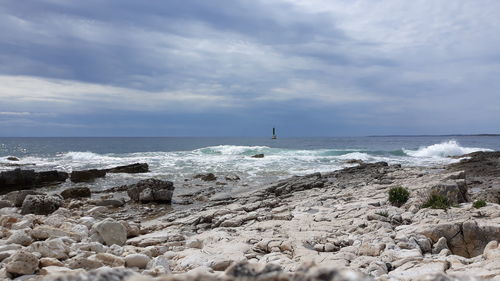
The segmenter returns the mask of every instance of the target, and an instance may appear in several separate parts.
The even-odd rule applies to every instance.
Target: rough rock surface
[[[68,178],[68,174],[64,172],[56,171],[52,171],[36,172],[33,170],[23,170],[19,168],[11,171],[6,171],[0,172],[0,187],[2,187],[0,190],[0,194],[4,194],[16,190],[20,190],[40,186],[44,186],[50,184],[56,184],[64,182]]]
[[[28,214],[47,215],[52,213],[58,209],[62,204],[62,199],[56,196],[40,195],[27,195],[25,198],[21,207],[21,214]]]
[[[17,252],[10,258],[9,257],[9,262],[5,266],[6,272],[13,276],[33,274],[38,269],[39,261],[37,257],[31,253],[22,250]]]
[[[61,192],[61,196],[65,199],[72,198],[76,198],[89,197],[91,196],[91,192],[89,188],[87,187],[73,187],[71,188],[65,189],[65,190]]]
[[[147,180],[142,180],[135,184],[127,186],[127,192],[130,198],[134,201],[145,203],[149,202],[166,203],[170,203],[171,201],[174,189],[175,189],[173,183],[169,181],[164,181],[156,179],[145,179]]]
[[[102,240],[105,244],[110,246],[115,244],[120,246],[126,243],[127,237],[127,231],[124,225],[110,218],[104,220],[93,225],[92,229],[95,230],[99,240]]]
[[[2,208],[0,214],[0,280],[10,280],[21,275],[22,280],[30,278],[37,280],[43,275],[48,280],[259,280],[444,280],[498,280],[500,273],[500,205],[491,201],[479,209],[473,207],[470,198],[490,188],[473,182],[467,172],[451,170],[447,167],[403,167],[382,163],[366,163],[336,171],[289,178],[270,185],[246,187],[246,191],[227,194],[203,193],[206,198],[190,205],[161,205],[154,202],[143,204],[128,202],[122,206],[95,206],[96,199],[80,198],[64,200],[64,206],[49,215],[20,215],[18,208]],[[455,206],[446,210],[422,208],[422,198],[435,191],[437,186],[453,186],[440,190],[450,201],[457,198]],[[407,188],[411,194],[409,200],[398,208],[388,203],[388,191],[397,185]],[[26,259],[17,257],[19,252],[31,253],[34,258],[31,269],[16,273],[11,269]],[[476,175],[474,181],[494,182],[491,171],[483,175]],[[97,200],[106,200],[128,189],[117,188]],[[217,183],[192,181],[196,184],[215,187]],[[201,194],[196,191],[190,196],[197,197]],[[495,162],[490,156],[487,161]]]
[[[4,194],[4,199],[9,201],[16,207],[21,207],[27,195],[44,195],[43,193],[32,190],[17,190],[19,191],[14,191],[10,192],[5,195]]]
[[[136,163],[128,165],[115,167],[110,169],[107,169],[106,172],[111,173],[145,173],[149,172],[149,167],[147,163]]]
[[[207,173],[205,174],[198,174],[193,177],[193,178],[198,179],[200,179],[204,181],[213,181],[217,180],[217,177],[212,173]]]
[[[105,177],[106,173],[106,171],[105,170],[91,169],[90,170],[74,171],[71,172],[70,177],[71,181],[76,183],[81,182],[88,182],[96,180],[94,179]]]

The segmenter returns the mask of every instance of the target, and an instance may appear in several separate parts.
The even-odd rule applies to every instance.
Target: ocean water
[[[431,166],[447,164],[459,160],[448,157],[461,155],[476,151],[500,150],[500,136],[417,136],[401,137],[386,136],[388,137],[342,137],[320,138],[279,138],[275,141],[268,138],[177,137],[127,138],[0,138],[0,170],[11,170],[7,156],[15,156],[21,159],[18,163],[23,165],[24,169],[49,170],[54,169],[68,171],[95,168],[106,168],[139,162],[147,162],[150,166],[150,172],[145,174],[114,174],[98,180],[90,186],[96,189],[100,189],[133,182],[143,178],[155,177],[180,183],[198,173],[212,172],[219,176],[235,174],[242,178],[241,182],[251,185],[268,183],[280,179],[296,175],[337,170],[352,165],[345,162],[351,159],[357,159],[369,162],[383,161],[410,166]],[[250,157],[262,153],[266,156],[261,159]]]

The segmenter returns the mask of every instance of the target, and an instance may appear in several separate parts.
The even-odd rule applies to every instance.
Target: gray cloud
[[[0,74],[4,85],[0,89],[0,96],[6,100],[0,107],[1,112],[55,112],[62,115],[75,110],[81,112],[130,111],[159,112],[166,109],[184,113],[195,112],[258,110],[267,106],[286,108],[288,113],[312,114],[319,110],[336,110],[345,124],[392,124],[396,131],[404,127],[433,127],[437,118],[445,125],[468,124],[471,131],[476,123],[487,122],[493,131],[500,128],[491,121],[500,103],[497,78],[500,73],[500,40],[496,34],[500,26],[500,2],[484,0],[481,5],[471,1],[356,1],[288,0],[272,1],[147,1],[67,1],[45,0],[27,4],[20,1],[1,2],[0,7]]]

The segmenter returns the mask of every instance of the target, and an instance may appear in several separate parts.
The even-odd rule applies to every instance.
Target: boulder
[[[43,193],[32,190],[19,190],[17,191],[13,191],[8,193],[4,196],[4,200],[8,200],[9,201],[16,207],[21,207],[27,195],[46,195]]]
[[[145,173],[149,172],[149,167],[147,163],[136,163],[128,165],[115,167],[110,169],[106,169],[106,172],[111,173]]]
[[[28,234],[26,229],[20,229],[22,230],[17,230],[12,232],[11,236],[7,239],[7,243],[10,244],[18,244],[24,246],[29,246],[33,241],[33,239]]]
[[[16,157],[12,156],[10,156],[6,158],[7,160],[12,161],[20,161],[20,159]]]
[[[217,180],[217,177],[212,173],[208,173],[204,174],[197,174],[193,177],[196,179],[200,179],[204,181],[213,181]]]
[[[91,192],[89,188],[87,187],[74,187],[72,188],[68,188],[61,192],[61,195],[64,199],[75,198],[89,197],[91,196]]]
[[[21,189],[24,187],[30,187],[36,184],[36,174],[34,170],[22,170],[19,168],[12,171],[8,171],[0,172],[0,186],[3,186],[2,190],[4,193],[12,190],[16,190]]]
[[[51,184],[64,182],[68,178],[68,174],[64,172],[56,171],[35,172],[34,170],[23,170],[19,168],[11,171],[0,172],[0,186],[2,186],[0,193],[6,193],[14,190],[18,190]]]
[[[97,178],[101,178],[106,176],[106,170],[90,169],[91,170],[73,171],[72,170],[70,177],[71,181],[76,183],[81,182],[88,182],[93,181]]]
[[[68,267],[73,269],[77,269],[81,268],[87,270],[95,269],[103,266],[105,265],[101,262],[95,259],[91,259],[82,255],[78,255],[68,260],[67,265]]]
[[[21,207],[21,214],[27,214],[46,215],[50,214],[57,210],[62,204],[61,198],[56,196],[40,195],[27,195]]]
[[[149,202],[166,203],[170,203],[171,201],[174,189],[173,183],[169,181],[164,181],[156,179],[145,179],[147,180],[142,180],[135,184],[128,186],[127,191],[128,195],[133,201],[145,203]]]
[[[440,195],[448,199],[451,205],[456,205],[460,203],[468,202],[467,186],[465,180],[455,180],[457,181],[452,181],[441,183],[430,188],[430,194]]]
[[[229,175],[226,175],[225,178],[226,181],[239,181],[240,179],[241,178],[237,175],[233,174]]]
[[[127,239],[127,231],[125,227],[121,223],[110,218],[104,220],[93,225],[92,229],[93,229],[106,245],[110,246],[114,244],[121,246],[124,245]]]
[[[147,255],[143,254],[129,254],[124,258],[125,260],[125,266],[128,267],[136,267],[140,269],[145,269],[151,259]]]
[[[112,267],[120,267],[125,265],[125,262],[123,258],[111,254],[105,253],[99,253],[94,255],[93,255],[88,258],[89,260],[99,262],[107,266]]]
[[[13,276],[34,274],[39,267],[39,261],[37,257],[29,252],[24,250],[20,250],[11,257],[9,262],[5,266],[6,271]]]
[[[59,171],[52,170],[54,171],[50,171],[38,172],[37,175],[37,185],[45,185],[58,182],[65,182],[68,177],[68,173]]]
[[[468,221],[452,223],[446,223],[435,225],[429,225],[417,231],[419,232],[433,241],[433,243],[437,243],[442,237],[446,238],[448,248],[450,249],[453,254],[469,258],[477,256],[483,253],[485,246],[491,241],[495,241],[500,240],[500,225],[493,223],[495,222],[478,224],[475,220],[468,220]]]
[[[42,257],[46,257],[60,259],[68,259],[69,247],[64,243],[64,239],[68,238],[56,238],[49,240],[45,241],[41,241],[35,242],[27,248],[32,252],[36,252],[41,253]]]

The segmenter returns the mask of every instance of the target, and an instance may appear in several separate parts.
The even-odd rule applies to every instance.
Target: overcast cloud
[[[500,2],[495,0],[346,1],[300,0],[249,1],[233,0],[132,1],[128,0],[100,1],[95,0],[77,1],[52,0],[18,1],[0,1],[0,136],[177,135],[268,135],[271,126],[277,126],[282,136],[317,136],[406,134],[500,133],[500,97]]]

